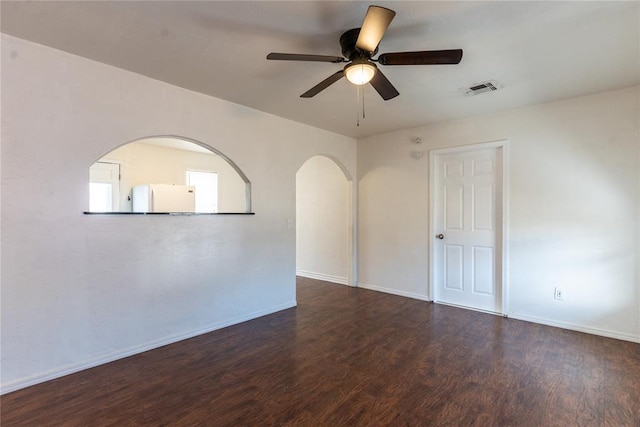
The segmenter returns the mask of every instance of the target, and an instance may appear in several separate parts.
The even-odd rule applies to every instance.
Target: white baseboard
[[[297,306],[296,301],[291,301],[268,309],[258,311],[243,315],[183,334],[170,336],[125,349],[87,359],[81,362],[68,365],[45,372],[18,379],[5,384],[0,385],[0,395],[6,394],[24,388],[91,368],[150,350],[220,329],[264,316],[283,310]]]
[[[374,285],[358,282],[357,287],[370,290],[401,296],[424,301],[429,301],[428,296],[426,295],[403,291],[391,288],[381,287],[383,286]]]
[[[565,322],[557,321],[519,313],[511,313],[507,315],[510,318],[561,328],[611,338],[633,342],[640,343],[640,336],[622,333],[596,328]]]
[[[299,276],[319,280],[350,286],[349,283],[348,278],[330,275],[320,273],[304,271],[305,270],[297,270],[295,275]]]

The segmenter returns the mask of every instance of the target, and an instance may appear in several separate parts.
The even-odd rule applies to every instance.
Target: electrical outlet
[[[558,300],[564,300],[564,291],[561,289],[557,287],[555,287],[554,290],[554,298]]]

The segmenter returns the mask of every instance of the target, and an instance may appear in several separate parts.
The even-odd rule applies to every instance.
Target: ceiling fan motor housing
[[[340,43],[342,50],[343,56],[350,60],[354,60],[358,58],[364,58],[369,59],[378,52],[378,46],[376,46],[375,50],[371,53],[363,51],[363,50],[356,48],[356,44],[361,28],[354,28],[343,33],[340,38]]]

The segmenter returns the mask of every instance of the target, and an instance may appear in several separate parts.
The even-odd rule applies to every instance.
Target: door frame
[[[490,148],[499,149],[498,154],[499,158],[502,163],[502,201],[501,256],[502,264],[501,271],[502,281],[501,286],[502,292],[501,311],[501,315],[508,317],[509,311],[509,269],[508,256],[509,252],[508,245],[509,215],[508,217],[509,195],[508,179],[509,175],[508,153],[509,139],[445,148],[438,148],[429,150],[429,222],[428,248],[429,252],[428,263],[428,293],[430,301],[435,302],[435,266],[433,260],[433,256],[435,249],[435,243],[434,238],[436,230],[435,217],[435,183],[436,157],[442,155],[460,153]],[[469,307],[468,309],[483,311]]]

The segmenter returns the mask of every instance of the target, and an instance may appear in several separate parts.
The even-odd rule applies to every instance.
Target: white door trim
[[[502,289],[501,314],[506,317],[510,314],[509,303],[509,270],[508,256],[509,252],[508,243],[509,218],[508,214],[509,198],[509,192],[508,181],[509,173],[508,154],[509,140],[505,140],[496,141],[445,148],[433,149],[429,150],[429,225],[428,248],[429,252],[428,267],[428,293],[430,302],[435,300],[435,270],[433,260],[433,256],[435,249],[435,242],[434,238],[436,229],[434,208],[435,204],[435,166],[436,156],[446,154],[458,153],[490,148],[501,148],[501,158],[503,170],[502,177],[502,236],[501,240],[502,246],[501,256],[502,260]]]

